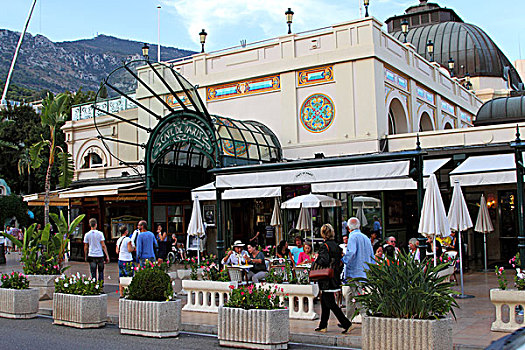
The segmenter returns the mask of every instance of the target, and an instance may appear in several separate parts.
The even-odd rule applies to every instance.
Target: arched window
[[[397,99],[393,99],[390,105],[388,116],[388,133],[391,135],[404,133],[408,133],[408,128],[406,115],[401,102]]]
[[[423,132],[424,131],[430,131],[434,130],[434,127],[431,119],[428,113],[424,112],[421,116],[419,124],[419,131]]]
[[[98,154],[94,153],[88,153],[84,158],[84,163],[83,161],[82,169],[86,169],[98,167],[102,167],[103,165],[103,161],[101,157]]]

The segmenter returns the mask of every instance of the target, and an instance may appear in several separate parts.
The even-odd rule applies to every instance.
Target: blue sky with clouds
[[[198,34],[203,27],[209,33],[206,46],[208,52],[238,45],[242,39],[252,42],[266,39],[285,34],[287,30],[284,13],[289,6],[295,12],[293,27],[294,33],[332,25],[359,17],[362,0],[158,0],[96,0],[84,1],[38,0],[29,29],[30,34],[43,34],[55,42],[94,37],[97,33],[152,43],[157,43],[157,6],[161,4],[160,17],[161,44],[199,51]],[[525,11],[525,0],[498,1],[484,0],[434,0],[443,7],[453,8],[465,22],[477,25],[486,31],[512,62],[525,55],[525,47],[520,51],[520,43],[525,43],[525,22],[522,18]],[[33,0],[0,0],[2,8],[0,12],[0,28],[21,31]],[[419,0],[370,0],[370,13],[382,21],[393,15],[402,14],[407,7],[417,4]]]

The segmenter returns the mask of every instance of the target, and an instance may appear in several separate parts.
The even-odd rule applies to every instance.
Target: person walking
[[[326,332],[330,315],[330,311],[334,313],[339,322],[338,326],[343,329],[342,333],[346,334],[352,325],[352,323],[344,314],[341,309],[337,304],[335,300],[335,293],[340,291],[341,283],[340,277],[342,268],[341,263],[341,258],[342,252],[340,247],[334,240],[335,233],[333,228],[330,224],[326,224],[321,227],[321,235],[324,240],[323,244],[320,246],[317,258],[314,265],[321,269],[330,267],[334,269],[333,277],[319,280],[318,284],[321,291],[321,316],[319,326],[314,330],[318,332]]]
[[[147,223],[144,219],[139,222],[139,228],[140,232],[137,238],[137,242],[136,246],[137,252],[137,257],[141,266],[144,266],[146,260],[151,262],[155,262],[155,249],[158,245],[155,237],[152,232],[147,229]]]
[[[91,277],[104,283],[104,263],[109,263],[109,255],[105,243],[105,239],[103,233],[97,229],[97,221],[94,217],[89,220],[89,225],[91,229],[84,237],[84,248],[85,262],[89,261],[90,267]],[[98,271],[98,279],[97,276],[97,269]]]
[[[368,269],[368,264],[374,263],[374,251],[370,239],[360,231],[360,222],[358,218],[353,217],[348,220],[349,235],[347,249],[345,254],[342,259],[345,266],[345,278],[347,279],[366,277],[366,272]],[[347,315],[353,315],[355,312],[356,305],[353,303],[347,306]],[[358,295],[358,291],[354,288],[350,289],[352,295],[354,296]]]
[[[118,256],[119,278],[124,277],[133,277],[134,273],[133,264],[133,258],[131,252],[135,250],[135,248],[132,244],[131,239],[128,237],[129,233],[126,225],[121,225],[119,228],[119,232],[121,236],[116,243],[116,252]],[[120,296],[123,297],[124,287],[120,283],[120,278],[119,281],[119,288]]]
[[[164,231],[162,225],[158,225],[157,230],[157,237],[156,237],[158,245],[158,252],[157,256],[158,260],[157,259],[158,264],[161,264],[166,260],[168,252],[168,236],[166,231]]]

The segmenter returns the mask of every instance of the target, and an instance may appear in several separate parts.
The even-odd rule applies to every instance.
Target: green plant
[[[173,290],[171,281],[169,275],[159,267],[154,265],[147,268],[139,269],[136,273],[125,293],[127,298],[132,300],[149,301],[168,301],[173,299]]]
[[[520,268],[516,268],[516,274],[514,279],[515,283],[515,287],[519,290],[525,290],[525,274],[521,272],[521,270]]]
[[[501,290],[505,290],[507,289],[508,281],[506,277],[506,273],[504,268],[502,267],[495,266],[495,272],[497,276],[498,280],[499,287]]]
[[[213,262],[208,266],[206,266],[203,270],[203,276],[205,280],[224,282],[228,282],[229,280],[229,276],[226,269],[219,270],[219,266]]]
[[[77,274],[67,277],[64,275],[55,279],[55,292],[58,293],[78,295],[98,295],[103,293],[103,285],[102,281],[97,281],[91,277],[87,277],[77,272]]]
[[[255,287],[253,284],[248,286],[240,286],[237,288],[230,286],[231,291],[229,299],[224,305],[226,307],[247,309],[245,310],[254,309],[266,309],[270,310],[275,309],[281,309],[286,308],[281,305],[279,298],[277,295],[277,288],[273,289],[268,289],[260,287]]]
[[[444,281],[446,276],[438,276],[439,272],[444,270],[448,267],[448,263],[440,264],[436,266],[420,263],[412,258],[409,254],[401,253],[395,259],[386,259],[378,261],[374,264],[368,264],[369,268],[365,278],[358,278],[352,279],[350,284],[358,290],[367,292],[354,297],[357,305],[361,304],[360,308],[364,309],[368,315],[381,317],[411,319],[433,319],[445,317],[450,311],[455,318],[453,307],[459,307],[453,296],[456,292],[451,289],[452,284]]]
[[[29,287],[29,282],[26,277],[26,276],[20,273],[16,272],[12,272],[11,274],[2,274],[1,278],[1,282],[2,282],[1,288],[14,289],[28,289]]]

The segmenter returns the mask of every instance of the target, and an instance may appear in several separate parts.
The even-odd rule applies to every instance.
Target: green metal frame
[[[525,149],[525,142],[522,141],[520,137],[519,124],[516,127],[516,140],[510,144],[514,149],[516,168],[517,192],[517,201],[518,209],[517,207],[518,221],[518,248],[520,255],[520,268],[525,269],[525,236],[524,213],[524,195],[523,191],[524,187],[524,175],[523,152]]]

